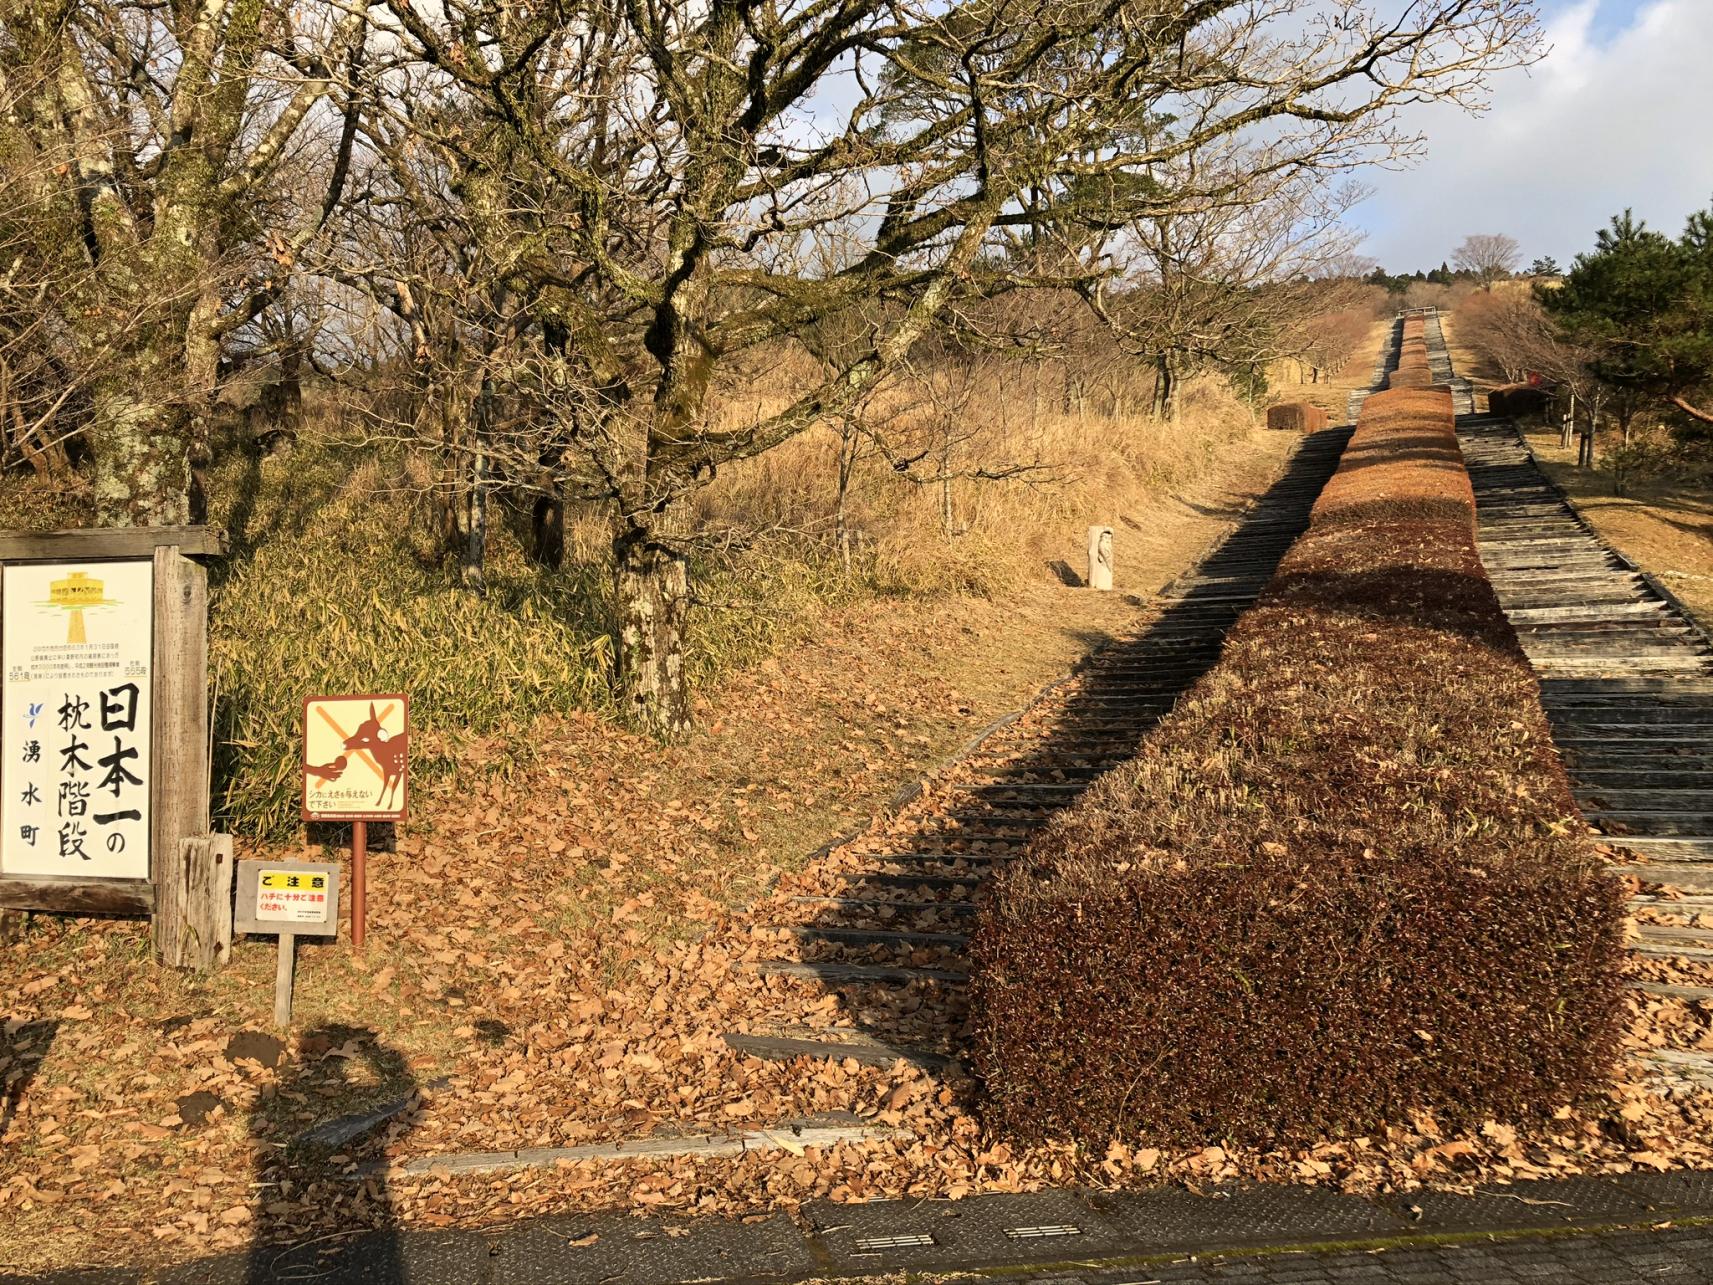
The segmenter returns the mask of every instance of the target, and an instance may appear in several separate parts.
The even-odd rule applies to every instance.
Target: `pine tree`
[[[1538,291],[1541,302],[1570,336],[1598,352],[1591,371],[1600,381],[1633,399],[1661,400],[1700,422],[1713,424],[1713,410],[1704,409],[1706,392],[1713,386],[1713,210],[1693,215],[1682,238],[1676,241],[1648,227],[1627,210],[1598,233],[1595,250],[1577,257],[1559,288]]]

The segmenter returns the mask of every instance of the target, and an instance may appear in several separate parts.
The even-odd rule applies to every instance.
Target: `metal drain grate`
[[[931,1234],[912,1233],[905,1234],[858,1238],[855,1243],[854,1252],[860,1254],[875,1254],[897,1249],[931,1247],[938,1243]]]
[[[1030,1240],[1056,1238],[1082,1235],[1082,1228],[1069,1224],[1028,1226],[1004,1229],[1004,1235],[1013,1240]]]

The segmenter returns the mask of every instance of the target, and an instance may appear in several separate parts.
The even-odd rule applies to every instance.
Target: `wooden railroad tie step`
[[[905,985],[916,983],[959,986],[966,985],[969,979],[966,971],[894,965],[778,960],[760,960],[751,965],[755,970],[765,975],[820,981],[829,984],[862,984]]]
[[[784,926],[784,930],[801,941],[839,945],[862,946],[937,947],[960,949],[968,944],[968,934],[958,933],[809,924]]]
[[[1291,467],[1296,475],[1242,515],[1223,544],[1169,586],[1151,604],[1158,612],[1138,635],[1089,658],[1060,690],[1049,691],[931,788],[944,796],[945,810],[893,818],[891,837],[846,844],[833,858],[834,888],[826,894],[789,897],[786,903],[822,922],[773,924],[773,929],[798,943],[804,953],[846,955],[850,958],[754,960],[744,965],[759,974],[838,988],[932,986],[959,989],[969,977],[954,961],[968,933],[941,930],[972,922],[981,886],[997,865],[1016,859],[1031,834],[1084,792],[1094,777],[1133,754],[1138,741],[1215,662],[1230,625],[1251,605],[1307,522],[1309,508],[1334,469],[1350,430],[1340,428],[1305,436]],[[775,1024],[727,1035],[731,1047],[752,1057],[851,1057],[863,1062],[947,1061],[947,1051],[912,1036]]]
[[[1713,1001],[1713,987],[1650,981],[1637,981],[1630,984],[1632,989],[1660,998],[1669,998],[1687,1001]]]
[[[727,1033],[723,1038],[729,1047],[744,1055],[775,1061],[787,1061],[799,1057],[836,1060],[853,1060],[861,1064],[887,1066],[900,1061],[930,1070],[941,1070],[956,1060],[951,1055],[885,1041],[854,1030],[833,1029],[821,1031],[801,1031],[794,1033]]]
[[[877,898],[802,895],[789,898],[792,904],[852,911],[888,911],[900,913],[941,913],[961,917],[973,916],[978,908],[976,902],[959,900],[889,900]]]
[[[901,891],[916,892],[923,889],[960,892],[976,890],[984,881],[980,876],[972,875],[954,876],[911,873],[907,874],[872,872],[852,873],[845,877],[841,886],[848,889],[888,888]]]

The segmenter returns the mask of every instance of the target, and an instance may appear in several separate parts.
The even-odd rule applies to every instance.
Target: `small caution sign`
[[[239,863],[237,899],[234,928],[238,933],[289,934],[330,937],[337,936],[339,907],[339,867],[330,863],[287,862],[248,860]]]
[[[343,821],[400,820],[406,817],[409,737],[408,700],[403,694],[310,697],[304,705],[304,819]]]
[[[279,939],[275,984],[275,1023],[283,1029],[291,1026],[297,937],[302,936],[333,938],[338,936],[339,920],[340,870],[336,864],[292,861],[245,860],[238,864],[234,932],[273,935]]]
[[[329,899],[328,894],[329,875],[323,873],[301,873],[280,869],[264,869],[259,873],[255,911],[255,918],[258,923],[321,924],[328,922]]]

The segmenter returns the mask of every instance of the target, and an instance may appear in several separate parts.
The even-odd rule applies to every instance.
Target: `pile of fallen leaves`
[[[337,945],[300,944],[296,1035],[277,1061],[248,1056],[235,1034],[268,1031],[274,962],[271,938],[239,942],[231,968],[203,979],[154,968],[144,922],[33,918],[21,939],[0,946],[6,1006],[0,1032],[0,1265],[34,1267],[137,1256],[136,1236],[175,1257],[386,1216],[390,1203],[341,1178],[347,1153],[292,1145],[313,1124],[411,1096],[412,1109],[357,1139],[363,1156],[560,1145],[739,1126],[797,1113],[801,1075],[736,1060],[719,1039],[749,982],[709,934],[834,832],[859,829],[899,786],[1067,665],[1097,635],[1132,614],[1124,600],[1055,586],[1020,600],[881,606],[849,612],[818,643],[760,665],[722,688],[695,740],[664,752],[589,715],[541,725],[534,768],[510,781],[475,764],[476,791],[419,798],[418,820],[370,862],[368,954]],[[835,1071],[809,1099],[840,1110],[869,1092],[870,1072],[844,1083]],[[422,1207],[435,1218],[478,1216],[497,1200],[483,1179],[476,1195]],[[324,857],[312,845],[266,855]]]

